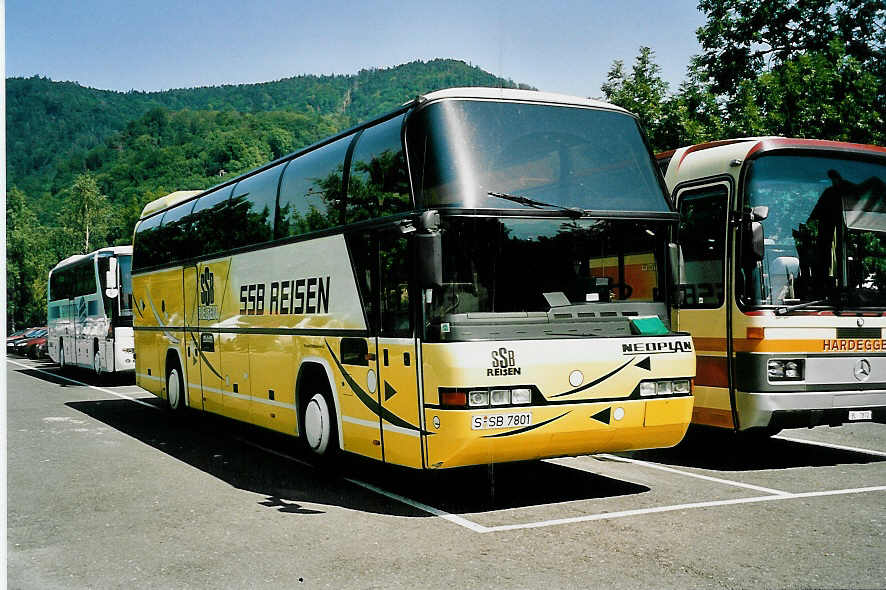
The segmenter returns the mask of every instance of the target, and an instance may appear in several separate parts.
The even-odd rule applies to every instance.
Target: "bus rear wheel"
[[[338,445],[337,423],[334,409],[327,396],[322,393],[315,393],[304,406],[302,419],[303,429],[303,436],[306,447],[313,453],[319,456],[328,457],[334,454]]]

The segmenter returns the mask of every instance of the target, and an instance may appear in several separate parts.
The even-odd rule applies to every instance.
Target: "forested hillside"
[[[461,61],[439,59],[427,62],[418,61],[386,69],[363,70],[354,75],[300,76],[267,83],[170,90],[162,92],[118,92],[86,88],[72,82],[56,82],[40,77],[7,79],[7,168],[8,184],[22,189],[30,196],[55,193],[71,179],[64,173],[73,168],[82,171],[90,169],[85,160],[86,152],[104,143],[112,134],[123,130],[127,123],[158,107],[173,111],[184,110],[235,111],[241,113],[255,113],[284,110],[311,115],[335,115],[343,127],[388,111],[421,93],[452,86],[492,86],[517,87],[513,81],[501,79]],[[63,175],[57,177],[57,168],[61,163]]]

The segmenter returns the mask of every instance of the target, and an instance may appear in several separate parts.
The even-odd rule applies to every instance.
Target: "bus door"
[[[410,304],[412,260],[409,240],[402,233],[386,233],[378,234],[379,288],[375,291],[378,298],[379,320],[376,343],[379,375],[377,393],[380,406],[384,460],[391,463],[419,468],[423,466],[421,414],[419,404],[416,349],[413,316]]]
[[[184,361],[183,376],[188,397],[188,406],[192,408],[204,409],[204,404],[202,391],[201,368],[202,366],[198,315],[199,287],[197,280],[197,266],[184,266],[182,273],[185,331],[185,349],[186,355]]]
[[[727,315],[729,309],[726,285],[727,268],[726,257],[730,183],[725,181],[693,185],[679,189],[676,194],[676,203],[680,216],[679,238],[685,262],[685,275],[681,278],[679,306],[673,312],[672,329],[689,332],[693,337],[697,355],[697,375],[695,380],[693,422],[714,426],[732,428],[734,423],[729,380],[730,351]]]
[[[191,385],[199,384],[202,391],[202,407],[206,411],[222,414],[224,403],[224,380],[220,364],[220,347],[219,334],[210,328],[216,326],[220,317],[221,301],[226,273],[221,273],[221,278],[216,264],[202,263],[184,270],[185,300],[186,309],[190,310],[193,304],[196,312],[193,320],[196,330],[189,330],[188,338],[192,356],[188,362],[190,367],[197,370],[188,373]]]

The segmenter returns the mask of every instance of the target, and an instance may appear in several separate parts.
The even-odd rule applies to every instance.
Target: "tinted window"
[[[194,206],[193,213],[193,233],[194,239],[193,244],[194,256],[207,255],[227,248],[229,241],[223,230],[224,217],[227,212],[228,200],[233,187],[225,187],[199,198]]]
[[[680,229],[680,240],[685,262],[685,276],[680,287],[682,294],[682,308],[719,308],[724,302],[724,263],[727,210],[727,191],[723,185],[682,193],[679,198],[679,207],[681,216]]]
[[[133,270],[139,270],[159,264],[159,258],[157,254],[160,222],[163,216],[155,215],[139,222],[134,235],[133,254]]]
[[[56,300],[67,299],[71,297],[72,288],[71,279],[71,273],[69,269],[58,269],[51,274],[49,288],[49,296],[50,300]]]
[[[367,129],[360,135],[353,153],[350,166],[348,198],[346,210],[346,222],[353,222],[380,216],[395,214],[412,209],[407,170],[401,139],[403,115]]]
[[[118,257],[119,283],[119,295],[121,314],[127,316],[132,316],[132,303],[133,299],[132,290],[132,281],[131,274],[132,256],[122,255]]]
[[[82,296],[96,293],[98,289],[95,277],[95,270],[91,259],[86,263],[79,264],[75,267],[74,274],[75,281],[74,296]]]
[[[166,211],[163,215],[159,232],[158,247],[162,252],[161,256],[163,261],[170,262],[174,260],[180,260],[193,256],[191,245],[192,219],[190,215],[195,201],[189,201]]]
[[[279,165],[240,181],[235,187],[230,201],[231,211],[228,219],[230,226],[225,228],[230,240],[229,247],[236,247],[265,242],[273,239],[275,209],[278,184],[284,165]]]
[[[342,186],[343,167],[347,149],[352,135],[301,156],[291,161],[285,170],[280,188],[279,205],[279,224],[276,237],[285,237],[333,227],[341,224],[341,209],[344,204]]]
[[[525,205],[494,196],[489,193],[510,193],[561,206],[604,211],[670,211],[661,178],[635,119],[626,113],[590,108],[474,100],[451,100],[434,103],[416,112],[410,119],[407,135],[416,197],[427,207],[450,206],[456,207],[526,209]]]

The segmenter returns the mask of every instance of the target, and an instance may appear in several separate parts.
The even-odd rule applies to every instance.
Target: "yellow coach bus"
[[[395,111],[194,196],[172,195],[148,205],[135,229],[133,273],[137,383],[179,410],[188,406],[297,436],[317,455],[344,451],[399,465],[430,469],[677,444],[691,419],[695,359],[690,336],[669,330],[668,237],[677,219],[635,117],[616,107],[595,101],[536,92],[492,89],[452,89],[424,95]],[[631,285],[627,269],[642,260],[644,285]]]
[[[679,308],[674,311],[675,327],[692,333],[699,359],[693,422],[767,435],[789,427],[833,425],[862,420],[883,420],[886,407],[886,148],[815,140],[767,137],[721,141],[681,148],[657,156],[681,218],[679,239],[685,259]]]

